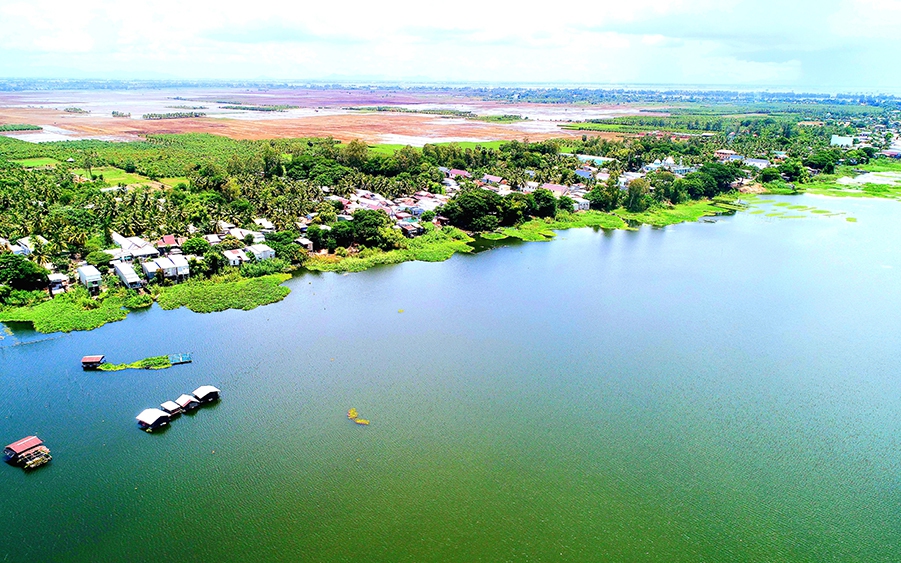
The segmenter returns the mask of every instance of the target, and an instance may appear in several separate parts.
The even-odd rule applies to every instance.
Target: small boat
[[[153,408],[143,410],[136,418],[139,427],[148,432],[167,426],[171,418],[169,414],[159,409]]]
[[[356,424],[363,425],[369,425],[370,421],[366,419],[358,418],[357,418],[353,420]]]
[[[99,369],[100,365],[104,363],[105,359],[105,355],[87,355],[82,358],[81,362],[84,370],[94,370]]]

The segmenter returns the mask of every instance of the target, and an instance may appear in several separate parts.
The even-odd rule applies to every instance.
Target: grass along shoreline
[[[149,369],[153,370],[170,368],[173,364],[169,361],[168,356],[155,356],[125,364],[114,364],[104,363],[100,365],[98,369],[102,371],[121,371],[127,369]]]

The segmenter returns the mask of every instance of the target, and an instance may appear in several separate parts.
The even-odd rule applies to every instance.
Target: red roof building
[[[43,444],[42,440],[35,436],[29,436],[6,446],[4,452],[9,458],[10,454],[17,456],[25,452]]]

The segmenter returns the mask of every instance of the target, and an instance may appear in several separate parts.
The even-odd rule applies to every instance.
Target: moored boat
[[[4,449],[4,461],[14,465],[19,465],[26,461],[30,454],[39,452],[43,453],[45,449],[48,456],[50,451],[43,445],[43,441],[36,436],[29,436],[8,445]]]

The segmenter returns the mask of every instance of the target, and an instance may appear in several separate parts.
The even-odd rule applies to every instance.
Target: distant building
[[[224,256],[231,266],[239,266],[248,261],[248,258],[242,250],[236,249],[234,250],[227,250],[223,252],[223,256]]]
[[[851,148],[853,145],[853,137],[847,136],[832,135],[830,145],[842,148]]]
[[[255,244],[245,248],[245,252],[251,254],[258,261],[262,261],[274,258],[275,254],[274,250],[265,244]]]

